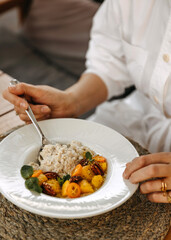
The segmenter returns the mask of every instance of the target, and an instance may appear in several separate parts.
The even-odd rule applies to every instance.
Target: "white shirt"
[[[105,83],[108,89],[108,98],[122,93],[127,86],[134,84],[138,91],[133,94],[124,100],[117,101],[103,104],[97,110],[94,120],[110,126],[119,131],[123,134],[134,139],[152,152],[159,151],[171,151],[171,0],[106,0],[99,9],[95,17],[91,35],[91,39],[87,56],[87,72],[92,72],[98,75]]]

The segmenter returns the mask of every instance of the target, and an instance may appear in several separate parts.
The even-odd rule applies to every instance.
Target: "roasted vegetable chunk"
[[[50,185],[55,193],[60,193],[61,192],[61,188],[59,182],[57,180],[53,179],[49,179],[46,183]]]
[[[41,187],[42,183],[47,181],[48,179],[43,173],[41,174],[37,177],[39,182],[38,182]]]
[[[85,179],[83,180],[79,183],[81,191],[81,193],[93,193],[94,191],[92,185]]]
[[[92,182],[93,187],[98,188],[101,186],[104,180],[102,176],[100,175],[95,175],[92,179],[91,184]]]
[[[62,197],[67,197],[67,190],[68,186],[70,183],[70,182],[68,179],[67,182],[66,180],[62,186]]]
[[[82,169],[82,174],[81,175],[84,180],[84,178],[87,179],[89,181],[91,181],[94,175],[93,171],[91,170],[91,166],[89,165],[85,165],[87,166],[83,166]]]

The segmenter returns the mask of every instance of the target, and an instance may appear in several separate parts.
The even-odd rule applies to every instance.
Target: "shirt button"
[[[153,97],[155,102],[158,104],[159,102],[158,98],[155,96]]]
[[[163,56],[163,60],[168,63],[170,60],[170,58],[168,54],[164,54]]]

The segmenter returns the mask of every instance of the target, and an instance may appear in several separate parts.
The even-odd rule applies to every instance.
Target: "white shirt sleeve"
[[[93,26],[91,32],[91,39],[89,43],[89,47],[88,51],[86,55],[86,69],[87,67],[86,73],[93,73],[99,76],[103,80],[107,87],[108,91],[108,98],[118,95],[124,92],[125,88],[133,84],[131,79],[127,70],[122,44],[122,38],[121,25],[119,13],[120,13],[118,3],[118,1],[106,0],[101,6],[98,11],[93,20]]]

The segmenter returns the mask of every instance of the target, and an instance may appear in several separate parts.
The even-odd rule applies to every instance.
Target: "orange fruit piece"
[[[75,198],[80,197],[81,191],[80,186],[76,183],[73,182],[69,184],[67,188],[67,193],[68,197],[73,198]]]

